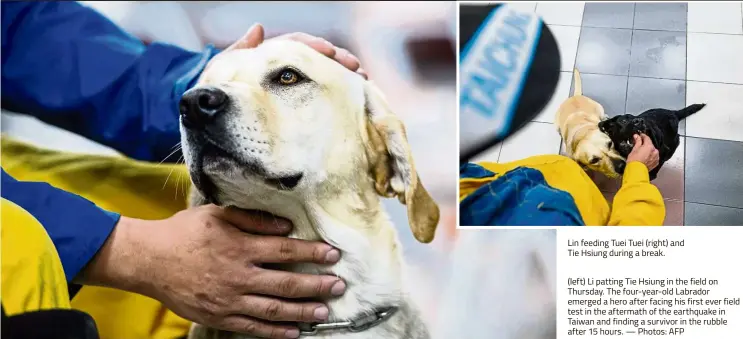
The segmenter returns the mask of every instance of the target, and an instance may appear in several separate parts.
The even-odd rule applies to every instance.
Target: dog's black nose
[[[202,128],[212,122],[217,115],[224,111],[227,105],[228,95],[223,91],[217,88],[208,86],[193,88],[184,93],[181,99],[179,108],[183,124],[188,128]]]
[[[626,166],[626,162],[624,161],[616,161],[614,165],[615,167],[615,171],[620,174],[623,174],[624,171]]]

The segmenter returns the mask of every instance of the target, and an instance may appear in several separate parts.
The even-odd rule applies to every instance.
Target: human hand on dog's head
[[[357,73],[368,80],[368,76],[363,68],[360,67],[360,62],[358,58],[345,49],[337,47],[328,41],[322,38],[299,32],[295,32],[276,37],[275,39],[287,39],[303,43],[320,53],[335,60],[348,69]],[[265,31],[261,24],[255,23],[244,36],[228,47],[225,51],[240,49],[254,48],[261,44],[264,40]]]
[[[633,135],[634,141],[634,145],[632,150],[627,158],[627,163],[634,161],[638,161],[644,164],[650,171],[659,165],[659,152],[653,144],[651,139],[645,134]]]
[[[621,156],[626,157],[631,153],[634,144],[635,144],[633,140],[635,135],[647,133],[648,129],[643,119],[641,119],[629,114],[623,114],[601,121],[598,125],[600,131],[612,138],[613,146]]]

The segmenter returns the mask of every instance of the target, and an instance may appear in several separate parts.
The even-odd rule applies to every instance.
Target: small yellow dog
[[[610,177],[616,177],[623,172],[626,164],[625,160],[613,147],[611,139],[598,129],[598,123],[607,118],[603,108],[599,103],[583,95],[580,73],[574,68],[574,90],[572,96],[563,102],[559,108],[555,118],[555,123],[564,143],[568,156],[585,167],[601,172]]]

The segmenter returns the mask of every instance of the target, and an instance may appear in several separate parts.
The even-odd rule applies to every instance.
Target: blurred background
[[[421,308],[433,331],[438,328],[470,329],[467,336],[453,335],[445,338],[493,338],[508,339],[543,338],[522,332],[521,328],[541,329],[554,321],[554,294],[544,281],[554,281],[554,232],[506,230],[456,232],[456,220],[458,163],[456,128],[456,2],[339,2],[137,1],[81,1],[97,10],[146,43],[153,41],[167,42],[191,50],[202,50],[208,43],[223,48],[242,36],[254,22],[261,22],[266,29],[267,38],[298,31],[322,37],[358,56],[370,76],[386,95],[391,107],[404,122],[420,176],[427,189],[440,205],[442,216],[436,240],[430,246],[416,243],[408,229],[405,208],[394,199],[388,199],[385,203],[403,243],[412,297],[421,303]],[[40,146],[69,151],[116,155],[115,151],[32,118],[3,111],[0,127],[3,133]],[[547,278],[541,278],[533,264],[535,256],[547,267]],[[477,305],[478,315],[468,311],[472,300],[488,301]]]

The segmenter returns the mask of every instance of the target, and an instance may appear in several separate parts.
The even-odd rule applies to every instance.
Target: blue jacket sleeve
[[[102,246],[112,231],[119,219],[119,215],[99,208],[91,202],[79,196],[56,188],[46,183],[18,181],[2,170],[1,192],[2,197],[16,204],[34,216],[44,227],[55,246],[61,260],[68,283],[85,267]]]
[[[138,39],[125,32],[98,12],[75,2],[2,1],[2,82],[1,91],[3,108],[34,116],[44,121],[113,148],[130,157],[142,160],[162,161],[179,141],[178,101],[183,92],[192,86],[208,61],[217,51],[210,47],[199,53],[189,51],[167,44],[156,43],[146,46]]]

